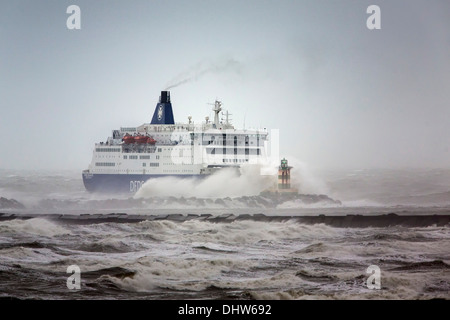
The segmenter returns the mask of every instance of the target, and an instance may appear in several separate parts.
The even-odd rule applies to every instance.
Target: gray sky
[[[290,155],[316,168],[427,167],[450,167],[450,1],[347,1],[247,1],[127,1],[123,0],[69,1],[1,1],[0,22],[0,125],[3,137],[0,141],[0,168],[83,169],[90,163],[94,143],[105,140],[112,130],[121,126],[135,126],[150,121],[161,90],[186,79],[192,80],[171,89],[175,121],[186,121],[188,114],[199,122],[212,113],[207,103],[219,98],[233,115],[235,126],[256,126],[280,129],[282,155]],[[381,7],[381,30],[368,31],[366,9],[371,3]],[[72,3],[81,7],[81,30],[68,30],[66,9]]]

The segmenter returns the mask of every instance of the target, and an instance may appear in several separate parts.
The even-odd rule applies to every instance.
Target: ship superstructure
[[[205,116],[205,121],[199,124],[195,124],[189,115],[187,123],[175,123],[169,91],[162,91],[150,123],[145,123],[137,127],[124,127],[112,131],[112,135],[104,142],[96,143],[89,168],[82,173],[85,187],[90,191],[136,192],[148,179],[169,176],[173,176],[181,178],[190,177],[204,177],[226,167],[233,167],[238,168],[245,164],[256,164],[265,162],[268,138],[268,133],[266,129],[236,129],[231,123],[228,112],[222,112],[222,103],[216,100],[213,107],[214,115],[214,121]],[[225,119],[219,120],[221,112]]]

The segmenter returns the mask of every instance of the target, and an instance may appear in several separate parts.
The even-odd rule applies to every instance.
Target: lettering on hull
[[[145,182],[146,181],[130,181],[130,192],[137,192],[142,186]]]

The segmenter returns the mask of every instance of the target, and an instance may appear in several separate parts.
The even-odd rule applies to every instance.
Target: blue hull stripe
[[[171,175],[163,174],[159,175],[139,174],[87,174],[83,173],[83,182],[86,189],[91,192],[107,192],[134,193],[148,180],[154,178],[166,177],[189,178],[199,178],[203,176],[199,175]]]

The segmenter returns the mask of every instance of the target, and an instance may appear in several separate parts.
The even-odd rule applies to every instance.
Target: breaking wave
[[[274,177],[261,175],[261,167],[243,166],[240,172],[232,168],[223,169],[203,179],[193,178],[186,178],[182,179],[171,177],[167,177],[152,179],[148,180],[135,195],[134,198],[167,197],[191,197],[214,198],[236,197],[257,195],[262,191],[272,186]]]
[[[382,228],[338,228],[320,223],[305,224],[292,219],[284,221],[257,220],[211,221],[196,219],[181,221],[162,219],[137,222],[110,222],[77,224],[61,221],[57,223],[40,219],[0,221],[0,297],[57,298],[85,299],[112,297],[118,298],[187,299],[215,298],[220,299],[351,299],[448,298],[448,275],[450,256],[447,250],[450,239],[449,227],[434,227],[409,228],[401,226]],[[81,268],[84,289],[75,295],[64,288],[67,277],[66,267],[75,263]],[[381,290],[371,291],[365,285],[367,265],[378,264],[383,274]],[[28,278],[34,279],[31,286],[17,284]]]
[[[59,236],[70,234],[70,231],[63,227],[45,219],[37,218],[26,220],[13,220],[0,222],[0,235],[5,234],[15,234],[19,235],[30,234],[44,236],[48,237]]]

